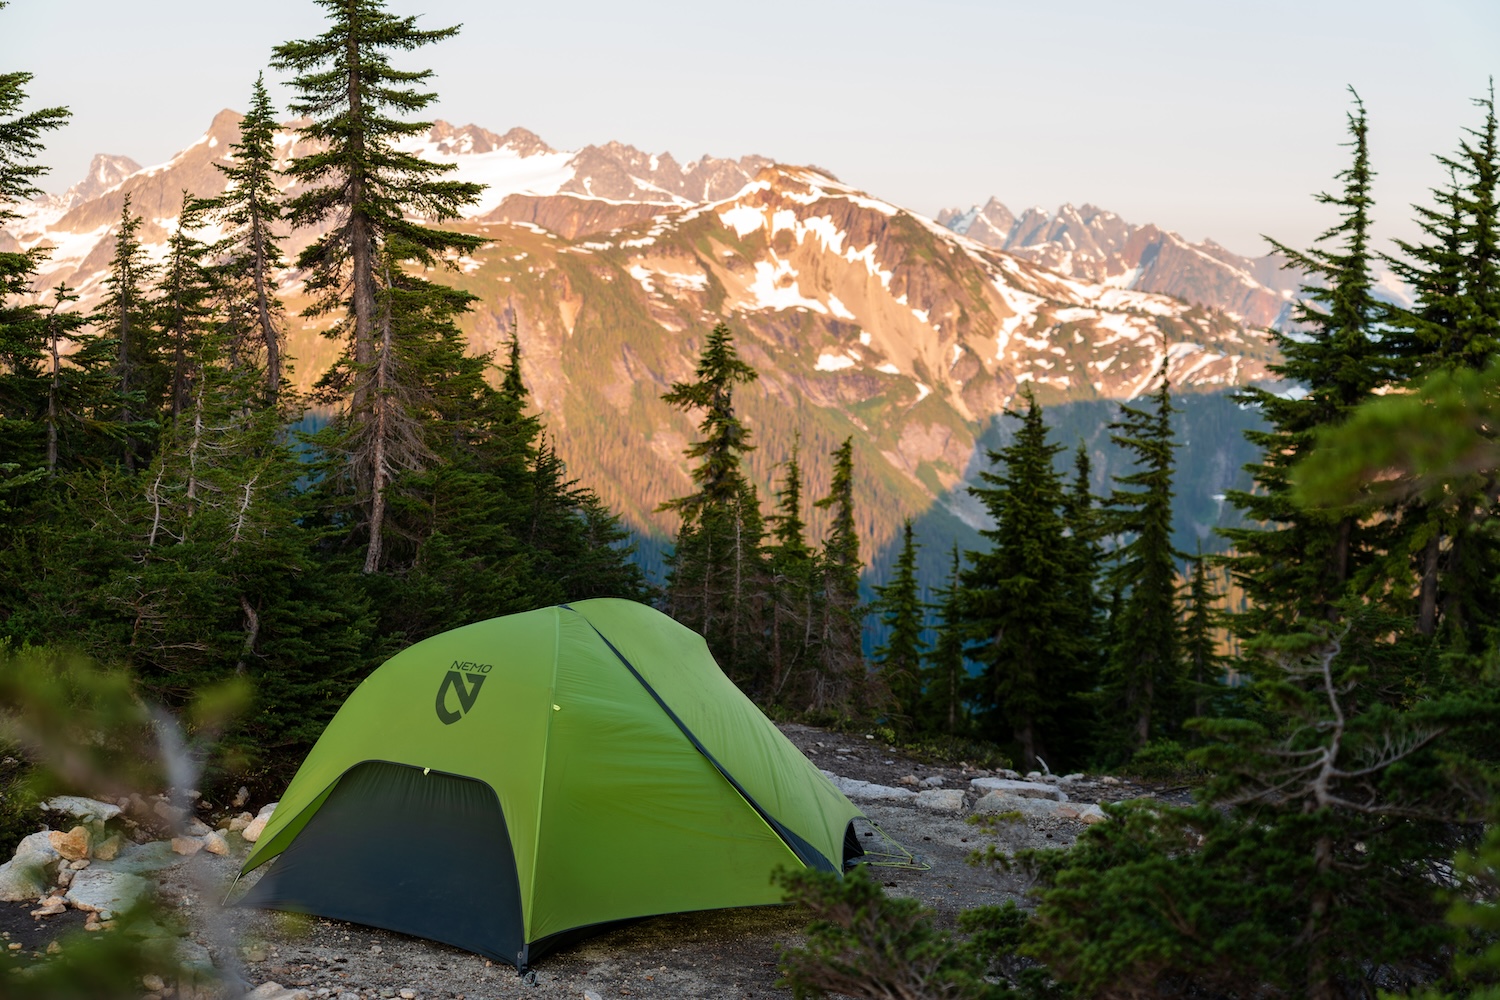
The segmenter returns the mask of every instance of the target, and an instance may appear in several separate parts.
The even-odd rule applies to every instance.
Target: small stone
[[[919,785],[919,782],[915,775],[910,774],[900,777],[898,780],[898,784],[915,787]]]
[[[239,832],[246,828],[255,818],[250,812],[243,812],[230,820],[228,826],[229,832]]]
[[[114,918],[114,913],[108,909],[102,909],[97,912],[97,918],[102,922],[111,922]]]
[[[264,816],[257,816],[239,832],[245,841],[253,843],[257,841],[263,832],[268,822],[268,817]]]
[[[90,861],[87,859],[71,861],[68,867],[75,872],[87,869],[90,865]]]
[[[191,837],[173,837],[170,842],[172,851],[177,854],[187,856],[195,855],[205,847],[203,840]]]
[[[175,826],[183,821],[187,811],[178,807],[165,800],[160,800],[154,803],[152,810],[158,817]]]
[[[232,808],[241,809],[249,800],[250,793],[247,787],[241,785],[231,803]]]
[[[48,945],[45,952],[50,955],[55,955],[61,953],[62,948],[59,942],[53,939]]]
[[[121,838],[117,835],[112,835],[93,848],[93,858],[102,861],[112,861],[118,856],[122,843]]]
[[[590,990],[584,990],[584,996],[585,1000],[603,1000],[597,992]]]
[[[229,845],[223,834],[217,831],[212,831],[202,838],[202,845],[204,850],[215,855],[224,856],[229,853]]]
[[[31,917],[38,917],[51,916],[61,914],[66,911],[66,906],[59,904],[48,904],[30,911]]]
[[[1104,776],[1099,779],[1100,783],[1107,785],[1119,785],[1121,781],[1117,778],[1112,776]]]
[[[927,789],[941,788],[944,784],[944,779],[940,776],[934,775],[922,779],[920,783],[920,787]]]
[[[268,952],[265,946],[259,943],[242,946],[241,951],[242,957],[248,962],[255,963],[264,962],[268,956]]]
[[[257,818],[269,818],[278,806],[280,802],[274,802],[263,805],[257,814]]]
[[[184,831],[187,835],[195,837],[201,837],[209,833],[212,829],[196,817],[191,817],[186,822],[184,826]]]
[[[22,945],[18,942],[14,942],[7,945],[8,950],[13,951],[18,951],[22,949]]]
[[[379,945],[372,945],[369,950],[369,954],[378,955],[383,952],[383,948]]]
[[[74,876],[74,872],[69,868],[65,867],[59,870],[57,878],[57,884],[59,887],[66,888],[70,885]]]
[[[163,979],[159,976],[155,974],[148,974],[142,977],[142,984],[145,989],[150,992],[161,992],[165,986]]]
[[[1061,782],[1066,783],[1073,783],[1084,779],[1085,775],[1081,772],[1076,772],[1062,776]]]
[[[84,826],[76,826],[67,832],[55,831],[49,832],[49,839],[52,847],[61,856],[72,862],[87,858],[90,845],[89,831]]]
[[[402,989],[399,994],[401,1000],[415,1000],[417,994],[414,990],[408,989]]]

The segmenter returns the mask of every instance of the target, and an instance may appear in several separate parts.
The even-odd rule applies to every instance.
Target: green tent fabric
[[[376,669],[351,695],[301,766],[243,866],[244,873],[279,857],[241,903],[348,919],[450,943],[524,968],[543,952],[585,928],[655,914],[781,902],[771,874],[778,867],[805,866],[840,872],[861,852],[850,823],[862,815],[721,672],[699,635],[647,606],[623,600],[598,599],[499,618],[450,631],[415,644]],[[466,918],[464,900],[481,899],[492,915],[484,927]]]

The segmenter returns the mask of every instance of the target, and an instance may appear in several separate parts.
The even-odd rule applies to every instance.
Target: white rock
[[[233,818],[230,822],[228,828],[230,832],[241,832],[256,818],[248,812],[243,812]]]
[[[275,982],[266,982],[257,987],[244,995],[244,1000],[295,1000],[299,998],[306,1000],[307,994],[301,991],[296,991],[286,988]]]
[[[1024,781],[1002,778],[972,778],[970,786],[979,792],[997,792],[1017,797],[1041,799],[1050,799],[1061,802],[1067,801],[1067,795],[1060,788],[1040,782]]]
[[[147,974],[142,977],[142,986],[149,992],[160,992],[165,988],[165,984],[162,978],[155,974]]]
[[[135,875],[98,868],[77,871],[65,897],[75,908],[86,911],[110,910],[121,911],[128,909],[136,899],[149,890],[150,881]]]
[[[197,837],[202,837],[209,833],[212,829],[196,817],[191,817],[185,821],[184,830],[188,836]]]
[[[1066,808],[1063,803],[1050,799],[1021,797],[1001,792],[992,791],[982,796],[974,806],[974,813],[995,813],[1018,812],[1027,818],[1057,818],[1061,809]]]
[[[244,840],[252,843],[258,840],[266,827],[269,817],[267,816],[259,816],[246,825],[240,832]]]
[[[399,996],[404,1000],[416,1000],[417,994],[414,990],[408,989],[404,989],[400,991]]]
[[[920,808],[935,812],[956,813],[962,811],[964,803],[964,792],[960,789],[926,789],[918,792],[916,799],[916,805]]]
[[[1075,819],[1089,825],[1105,820],[1107,816],[1099,805],[1088,803],[1065,804],[1057,811],[1060,818]]]
[[[59,856],[50,841],[49,831],[42,831],[28,836],[19,843],[13,859],[0,866],[0,901],[16,902],[36,899],[46,891],[50,880],[43,870],[46,865],[57,860]]]
[[[585,1000],[603,1000],[597,992],[590,990],[584,990],[584,996]]]
[[[60,795],[41,803],[41,809],[60,812],[76,817],[85,822],[106,822],[120,815],[122,810],[119,806],[85,797]]]
[[[932,775],[921,780],[920,784],[922,788],[941,788],[944,783],[944,779],[940,776]]]
[[[909,789],[881,785],[856,779],[842,777],[824,770],[825,776],[848,798],[855,801],[914,801],[919,794]]]
[[[215,855],[224,856],[229,853],[229,845],[223,834],[217,831],[213,831],[202,838],[203,850]]]
[[[1076,772],[1062,776],[1059,780],[1063,783],[1073,783],[1084,779],[1085,775],[1081,772]]]
[[[269,818],[279,804],[279,802],[273,802],[265,805],[261,808],[257,814],[257,818]]]

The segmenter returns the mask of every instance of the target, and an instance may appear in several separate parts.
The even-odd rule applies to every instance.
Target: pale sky
[[[1263,232],[1302,247],[1333,220],[1310,200],[1344,164],[1345,85],[1357,87],[1370,112],[1379,233],[1412,237],[1409,206],[1443,178],[1431,154],[1454,150],[1461,128],[1481,121],[1472,103],[1500,67],[1500,2],[1489,0],[1304,0],[1137,2],[1010,0],[773,0],[733,4],[704,0],[506,4],[451,0],[391,0],[390,10],[421,15],[422,27],[465,26],[458,38],[397,59],[398,66],[436,69],[434,116],[502,131],[520,124],[562,150],[614,139],[680,159],[759,153],[785,162],[817,164],[869,192],[924,214],[997,196],[1013,209],[1088,202],[1247,254],[1264,253]],[[30,106],[64,104],[74,111],[71,125],[48,139],[46,188],[61,191],[80,178],[95,152],[125,154],[146,165],[164,160],[200,135],[219,108],[245,108],[253,80],[278,42],[320,33],[323,13],[311,0],[16,0],[0,14],[0,69],[34,72]]]

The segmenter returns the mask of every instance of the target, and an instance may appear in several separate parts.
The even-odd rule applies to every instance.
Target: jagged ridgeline
[[[809,497],[827,488],[832,450],[850,434],[855,441],[857,523],[873,582],[882,580],[902,519],[913,516],[926,553],[977,545],[983,513],[965,490],[1009,432],[1001,414],[1023,383],[1032,383],[1062,444],[1088,443],[1100,489],[1121,465],[1104,429],[1116,401],[1143,393],[1164,357],[1180,404],[1179,547],[1212,546],[1222,493],[1250,457],[1239,432],[1255,418],[1226,399],[1228,390],[1264,378],[1274,349],[1250,323],[1290,296],[1286,281],[1260,284],[1271,264],[1201,253],[1172,235],[1132,228],[1122,240],[1101,229],[1095,254],[1056,257],[1069,211],[1010,239],[1008,251],[991,247],[849,187],[818,168],[782,166],[760,157],[679,162],[616,144],[559,152],[522,128],[503,134],[441,123],[405,144],[427,159],[458,165],[453,176],[490,185],[462,219],[444,225],[486,240],[443,279],[476,296],[473,310],[459,319],[472,353],[496,353],[516,329],[527,387],[570,474],[594,489],[641,537],[641,562],[656,577],[676,520],[656,508],[690,488],[683,448],[694,438],[693,417],[663,405],[660,394],[690,372],[709,328],[727,316],[741,354],[762,376],[735,397],[756,444],[747,471],[767,499],[798,434]],[[24,246],[52,244],[40,284],[66,279],[87,300],[97,294],[124,196],[144,218],[139,237],[147,247],[164,246],[185,186],[206,197],[222,189],[221,163],[238,136],[238,114],[226,110],[200,139],[166,164],[144,171],[120,157],[99,157],[89,178],[64,195],[30,203],[10,230]],[[281,291],[291,314],[287,344],[293,382],[304,390],[331,365],[340,346],[299,314],[308,301],[294,272],[285,272]],[[306,151],[290,130],[275,139],[281,167]],[[314,229],[294,233],[285,246],[290,258],[319,233]],[[922,559],[922,578],[935,581],[941,558]],[[808,508],[814,540],[825,532],[822,512]],[[1141,250],[1147,236],[1173,249]],[[1197,294],[1199,303],[1148,289]]]

